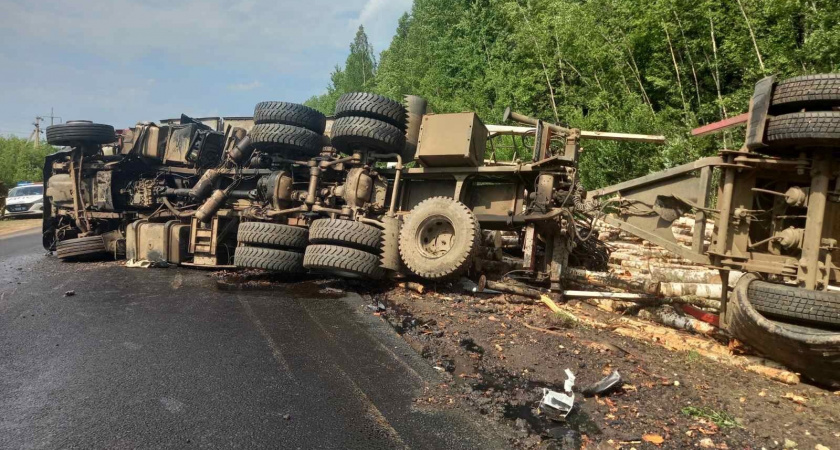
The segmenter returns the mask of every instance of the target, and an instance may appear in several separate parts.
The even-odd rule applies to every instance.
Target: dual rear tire
[[[278,154],[288,159],[309,159],[321,153],[323,146],[323,135],[326,123],[326,117],[318,111],[303,105],[284,102],[266,101],[256,105],[254,115],[255,124],[250,133],[251,143],[255,148],[265,153]]]
[[[371,225],[349,220],[331,219],[321,219],[313,222],[309,231],[309,238],[311,245],[306,250],[303,265],[311,271],[355,279],[380,279],[386,274],[381,265],[380,259],[382,231]]]
[[[800,152],[804,149],[824,149],[840,146],[840,111],[833,110],[840,107],[840,74],[820,74],[795,77],[776,83],[770,103],[769,116],[764,140],[768,153],[781,155]]]
[[[303,265],[303,255],[308,243],[307,230],[303,228],[271,223],[257,222],[246,222],[240,224],[237,239],[239,243],[235,251],[234,264],[241,268],[259,269],[288,274],[300,274],[305,272]]]

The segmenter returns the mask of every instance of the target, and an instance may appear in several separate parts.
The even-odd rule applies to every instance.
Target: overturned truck
[[[523,132],[506,126],[486,126],[475,113],[427,114],[425,100],[409,96],[405,105],[374,94],[358,93],[342,96],[331,119],[305,106],[282,102],[258,103],[252,121],[240,121],[220,132],[185,116],[177,123],[141,123],[116,135],[110,126],[75,121],[50,128],[51,143],[69,147],[49,157],[45,169],[49,212],[44,219],[45,248],[54,249],[60,259],[77,259],[103,255],[194,266],[255,268],[293,275],[309,271],[359,278],[412,275],[429,280],[448,279],[502,262],[503,230],[508,248],[518,248],[532,281],[556,288],[578,243],[593,237],[579,230],[580,218],[595,209],[577,179],[577,159],[583,133],[508,112],[508,118],[532,125]],[[484,153],[502,136],[512,134],[528,137],[523,159],[501,161]],[[114,142],[115,155],[104,155],[100,146]],[[662,139],[655,137],[622,135],[622,139]]]
[[[516,271],[516,279],[560,293],[569,266],[593,257],[591,218],[608,212],[607,222],[696,262],[720,269],[726,287],[729,270],[746,272],[731,293],[724,289],[722,323],[733,335],[824,385],[840,384],[837,287],[835,215],[839,198],[834,154],[840,134],[840,113],[833,113],[840,77],[830,75],[776,83],[772,78],[760,82],[750,108],[747,145],[742,149],[589,193],[579,184],[577,164],[581,139],[611,139],[661,143],[661,136],[590,132],[552,124],[507,111],[504,119],[524,126],[485,125],[475,113],[428,114],[423,98],[408,96],[404,104],[366,92],[341,96],[332,118],[304,106],[282,102],[261,102],[252,117],[215,129],[184,116],[178,123],[141,123],[116,135],[112,127],[78,121],[48,128],[49,142],[68,148],[49,157],[45,166],[44,246],[67,261],[105,255],[187,266],[260,269],[291,275],[313,272],[353,278],[415,277],[443,281],[457,276]],[[699,221],[693,250],[677,246],[669,224],[691,211]],[[494,150],[508,134],[523,142],[522,156],[499,162]],[[702,223],[718,220],[712,247],[704,249]],[[712,187],[717,170],[721,179],[715,203]],[[101,146],[114,145],[115,155],[104,155]]]

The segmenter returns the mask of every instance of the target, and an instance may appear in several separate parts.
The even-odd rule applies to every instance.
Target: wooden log
[[[399,282],[397,286],[407,290],[411,290],[420,294],[422,294],[425,292],[425,288],[422,284],[414,282]]]
[[[722,286],[719,284],[693,283],[683,283],[665,282],[660,284],[660,291],[663,296],[671,297],[694,296],[703,298],[716,299],[721,297],[722,293]]]
[[[658,323],[674,328],[681,329],[695,333],[710,336],[720,335],[720,329],[712,325],[693,318],[689,316],[680,315],[670,306],[666,305],[654,308],[648,308],[640,311],[638,317],[651,320]]]
[[[618,288],[634,292],[640,292],[646,294],[657,294],[659,291],[659,283],[637,278],[623,278],[608,272],[595,272],[570,268],[563,274],[568,278],[572,280],[597,286]]]
[[[703,283],[720,283],[720,277],[717,271],[713,270],[697,270],[697,267],[661,267],[654,265],[645,266],[651,271],[651,278],[661,282]]]

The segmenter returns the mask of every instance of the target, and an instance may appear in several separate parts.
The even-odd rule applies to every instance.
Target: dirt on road
[[[787,385],[738,368],[712,361],[693,351],[679,352],[568,320],[540,304],[518,304],[515,297],[505,295],[476,297],[453,287],[440,287],[436,290],[420,294],[398,288],[361,292],[369,296],[374,312],[390,323],[403,338],[449,380],[426,397],[415,399],[419,407],[472,408],[510,431],[513,448],[789,448],[812,449],[840,448],[840,392],[832,392],[804,383]],[[550,421],[537,410],[544,388],[562,392],[567,368],[576,375],[576,405],[565,423]],[[612,394],[585,398],[580,391],[616,370],[622,375],[622,387]],[[575,306],[580,311],[607,321],[616,316],[580,303]]]

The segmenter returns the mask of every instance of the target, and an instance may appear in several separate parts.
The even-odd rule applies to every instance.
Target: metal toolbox
[[[146,260],[155,263],[165,262],[172,264],[179,264],[186,261],[188,254],[188,250],[190,230],[190,225],[174,220],[163,223],[150,223],[146,220],[138,220],[128,225],[126,232],[126,259],[138,261]]]
[[[475,113],[454,113],[446,114],[425,115],[420,129],[417,156],[422,165],[426,167],[477,167],[483,165],[488,133],[487,129]]]

